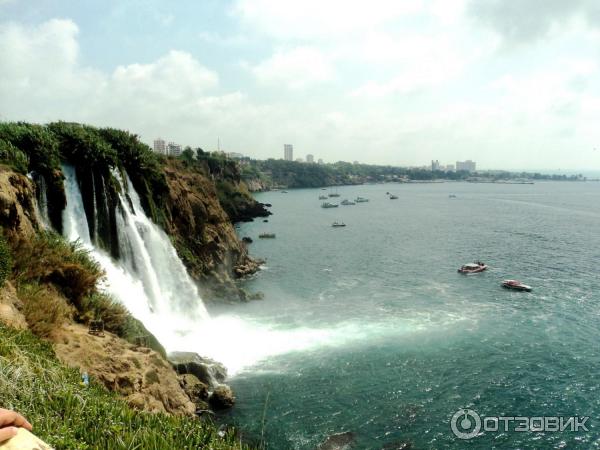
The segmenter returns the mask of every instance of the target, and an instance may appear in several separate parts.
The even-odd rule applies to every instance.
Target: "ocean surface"
[[[321,209],[318,196],[329,191],[307,189],[257,194],[258,201],[272,204],[273,217],[239,226],[239,235],[252,237],[251,255],[267,259],[263,270],[245,284],[247,289],[264,292],[264,300],[209,311],[212,316],[237,316],[255,333],[240,333],[245,352],[230,381],[239,402],[225,419],[241,427],[248,438],[262,442],[269,449],[314,449],[332,433],[352,432],[358,449],[393,449],[410,442],[413,449],[446,448],[600,448],[600,183],[539,182],[533,185],[470,184],[466,183],[365,185],[339,188],[337,202],[363,195],[371,202],[331,209]],[[590,416],[585,424],[589,431],[529,432],[502,431],[482,431],[470,440],[459,440],[449,426],[454,413],[465,407],[482,416]],[[466,276],[456,273],[459,265],[480,259],[491,266],[485,274]],[[504,290],[499,283],[506,278],[516,278],[534,287],[531,293]],[[257,239],[260,232],[276,232],[276,239]],[[331,228],[335,220],[347,223],[346,228]],[[386,191],[399,197],[390,201]]]

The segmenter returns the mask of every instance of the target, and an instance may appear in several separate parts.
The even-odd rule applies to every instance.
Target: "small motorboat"
[[[327,200],[328,197],[324,195],[320,195],[319,198],[319,200]]]
[[[450,193],[449,198],[456,198],[456,195],[455,194],[451,194]]]
[[[261,233],[263,234],[259,234],[259,238],[264,239],[272,239],[276,238],[276,237],[275,233]]]
[[[530,286],[526,285],[521,282],[517,280],[504,280],[501,285],[505,288],[514,290],[530,292],[532,289]]]
[[[323,208],[337,208],[339,205],[327,202],[323,202],[321,206]]]
[[[369,202],[369,199],[365,198],[358,196],[360,197],[357,197],[354,201],[357,203],[362,203]]]
[[[458,270],[459,273],[466,274],[470,274],[479,273],[485,271],[488,267],[487,265],[481,262],[476,262],[474,263],[466,264],[462,266]]]
[[[350,205],[355,205],[355,202],[352,202],[346,199],[344,199],[341,203],[341,205],[349,206]]]
[[[398,199],[399,197],[395,195],[390,195],[389,198],[392,199]]]
[[[343,222],[339,222],[335,221],[334,223],[333,221],[332,227],[344,227],[347,225]]]

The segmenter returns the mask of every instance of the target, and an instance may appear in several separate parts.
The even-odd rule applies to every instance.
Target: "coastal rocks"
[[[233,392],[229,386],[223,384],[227,376],[226,368],[222,364],[208,358],[204,358],[193,352],[173,352],[168,355],[168,359],[178,373],[186,391],[190,397],[196,404],[199,409],[204,409],[206,399],[212,409],[217,410],[227,409],[233,406],[235,402],[235,398]]]
[[[168,360],[173,366],[179,375],[188,374],[192,374],[200,381],[208,385],[211,389],[225,381],[227,374],[226,368],[220,363],[208,358],[204,358],[193,352],[173,352],[168,354]]]
[[[196,413],[208,411],[209,407],[208,403],[209,395],[209,386],[201,381],[195,376],[191,374],[185,374],[179,376],[180,383],[183,389],[190,399],[196,406]]]
[[[235,403],[235,398],[233,392],[229,386],[225,385],[221,385],[216,387],[213,392],[209,399],[209,403],[212,408],[216,410],[221,410],[231,408]]]
[[[0,225],[5,231],[9,238],[17,236],[22,237],[28,237],[33,235],[38,226],[35,208],[35,190],[30,180],[24,176],[4,168],[0,168]]]
[[[104,337],[93,336],[89,334],[87,328],[77,324],[70,324],[55,331],[51,337],[57,357],[65,364],[86,372],[109,389],[122,395],[129,404],[137,409],[153,412],[165,412],[180,415],[191,415],[197,409],[181,386],[177,375],[169,363],[158,353],[148,348],[133,345],[111,333],[105,332]]]
[[[355,433],[351,432],[343,432],[328,436],[317,448],[317,450],[347,450],[351,449],[355,441],[356,437]]]
[[[265,260],[255,259],[257,260],[252,259],[247,261],[243,264],[237,265],[234,269],[234,273],[237,278],[242,278],[253,274],[257,272],[262,264],[264,264]]]

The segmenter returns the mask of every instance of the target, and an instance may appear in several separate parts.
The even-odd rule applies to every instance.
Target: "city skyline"
[[[477,160],[479,167],[513,170],[600,170],[598,115],[600,107],[599,23],[591,0],[540,6],[535,0],[524,0],[517,5],[495,0],[408,0],[404,2],[318,2],[310,0],[301,4],[287,0],[230,0],[226,2],[177,2],[93,1],[83,4],[62,0],[56,2],[0,0],[0,55],[4,65],[0,78],[0,120],[42,122],[66,120],[131,130],[150,146],[156,134],[172,136],[172,140],[203,148],[217,136],[226,137],[228,150],[261,159],[275,156],[282,142],[291,141],[304,156],[311,152],[328,161],[360,159],[364,163],[415,166],[437,159],[447,161]]]

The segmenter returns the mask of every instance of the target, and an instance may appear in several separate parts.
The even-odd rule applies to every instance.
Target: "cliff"
[[[247,246],[238,238],[233,225],[234,220],[268,214],[265,208],[246,193],[241,195],[243,187],[231,183],[233,193],[219,191],[218,185],[226,182],[217,180],[201,166],[189,166],[178,160],[169,159],[164,168],[169,194],[163,206],[166,214],[165,229],[172,238],[174,245],[193,278],[199,281],[199,286],[205,299],[210,300],[222,299],[231,300],[248,298],[247,294],[235,284],[235,280],[258,270],[260,261],[255,261],[249,256]],[[236,215],[232,218],[223,207],[223,196],[235,206]]]

